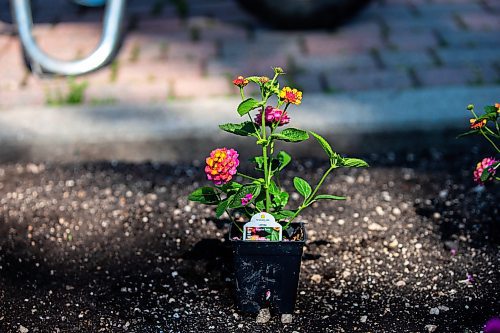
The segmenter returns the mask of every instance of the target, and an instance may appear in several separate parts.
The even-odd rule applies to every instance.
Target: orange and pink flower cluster
[[[483,183],[481,180],[481,176],[484,170],[490,167],[489,171],[491,175],[495,175],[496,171],[496,170],[491,167],[494,163],[499,162],[493,158],[487,157],[486,156],[481,162],[477,163],[476,168],[473,174],[474,180],[477,184],[483,185]]]
[[[235,149],[219,148],[214,150],[210,154],[210,156],[206,158],[206,163],[205,172],[209,181],[210,179],[216,185],[221,185],[226,183],[230,181],[237,172],[237,168],[239,164],[238,156],[239,156],[238,152]]]

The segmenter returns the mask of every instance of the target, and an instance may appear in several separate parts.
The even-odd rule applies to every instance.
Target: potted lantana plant
[[[482,135],[491,145],[497,155],[500,154],[500,146],[499,142],[500,136],[500,127],[498,122],[500,113],[500,103],[496,103],[496,104],[484,107],[484,113],[479,115],[474,110],[474,105],[470,104],[467,108],[472,114],[474,116],[470,120],[470,130],[467,132],[460,135],[460,136],[473,135]],[[486,157],[476,164],[476,167],[473,173],[473,180],[479,185],[485,185],[486,183],[500,180],[500,178],[496,174],[497,170],[500,166],[500,160],[493,156]]]
[[[295,221],[303,210],[320,200],[344,200],[346,197],[319,192],[321,187],[330,173],[339,167],[368,167],[367,163],[361,159],[344,157],[334,151],[326,139],[314,132],[290,127],[282,128],[292,123],[292,107],[300,106],[302,99],[302,92],[287,86],[280,88],[279,79],[284,73],[280,67],[274,69],[273,79],[264,76],[238,77],[232,82],[239,88],[242,101],[237,108],[238,115],[249,119],[240,123],[227,123],[219,126],[223,131],[253,139],[261,149],[261,154],[257,156],[246,156],[255,166],[255,174],[250,175],[239,172],[240,153],[230,148],[220,148],[213,150],[206,159],[205,172],[208,179],[213,182],[213,186],[204,186],[197,189],[189,195],[189,200],[216,206],[215,215],[219,218],[226,212],[231,220],[230,237],[233,249],[236,281],[236,296],[238,308],[244,312],[257,312],[263,308],[268,308],[279,313],[286,314],[292,313],[295,305],[303,246],[306,240],[306,229],[304,223]],[[295,143],[307,140],[312,135],[327,154],[329,164],[319,182],[312,187],[304,178],[296,177],[292,181],[295,189],[301,196],[301,204],[295,208],[288,207],[290,194],[280,184],[278,176],[292,160],[291,156],[283,150],[277,150],[279,143]],[[256,85],[260,94],[260,99],[245,98],[245,87],[249,84]],[[235,216],[240,216],[243,222],[236,221]],[[241,182],[234,181],[236,177],[245,181]]]

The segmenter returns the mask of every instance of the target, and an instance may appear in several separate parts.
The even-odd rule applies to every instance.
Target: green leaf
[[[274,201],[277,207],[278,208],[280,209],[287,205],[289,199],[289,195],[287,192],[283,191],[276,196],[274,197]]]
[[[278,187],[274,181],[271,181],[269,189],[269,193],[273,195],[279,195],[281,193],[281,189]]]
[[[272,241],[279,241],[279,233],[278,231],[273,229],[271,232],[270,239]]]
[[[217,205],[216,212],[216,217],[219,218],[222,216],[228,207],[229,206],[229,202],[232,200],[232,196],[222,201]]]
[[[259,171],[263,171],[264,169],[264,157],[261,156],[257,156],[252,158],[248,161],[252,162],[256,164],[255,169]]]
[[[238,107],[237,110],[240,116],[242,116],[248,113],[252,110],[262,105],[262,102],[260,102],[252,98],[247,98],[247,99],[241,102]]]
[[[294,177],[293,182],[295,187],[299,193],[307,199],[310,195],[312,193],[312,189],[310,185],[303,179],[299,177]]]
[[[331,195],[327,194],[320,194],[315,197],[314,200],[346,200],[346,197],[340,196]]]
[[[278,221],[282,220],[286,218],[290,218],[294,216],[295,215],[295,211],[289,210],[280,210],[282,211],[277,211],[272,213],[273,217]]]
[[[491,113],[497,114],[497,108],[494,106],[485,106],[484,109],[485,112],[490,114]]]
[[[229,204],[229,208],[237,208],[242,206],[241,203],[241,199],[247,195],[248,194],[252,194],[252,198],[251,202],[255,200],[259,194],[261,190],[261,185],[252,184],[250,185],[245,185],[241,187],[239,191],[235,194]]]
[[[307,140],[309,136],[307,132],[303,130],[292,128],[287,128],[281,132],[273,134],[271,137],[275,139],[280,140],[287,142],[299,142]]]
[[[254,83],[260,84],[260,78],[262,77],[256,76],[249,76],[251,77],[246,77],[247,80]]]
[[[220,190],[225,193],[234,193],[238,191],[243,185],[242,185],[235,181],[231,181],[231,182],[226,183],[219,187]]]
[[[474,134],[479,133],[479,130],[475,129],[473,130],[471,130],[467,132],[461,134],[456,137],[459,138],[470,135]]]
[[[357,167],[355,168],[363,167],[367,167],[369,166],[368,163],[363,160],[356,158],[343,158],[342,161],[342,166],[347,167]]]
[[[216,192],[214,188],[210,187],[201,187],[192,192],[188,197],[188,200],[205,204],[212,205],[218,204],[219,200]]]
[[[316,139],[328,156],[330,160],[334,158],[336,154],[335,153],[328,142],[323,137],[316,133],[312,131],[309,131],[310,134]]]
[[[248,121],[245,122],[237,124],[233,123],[230,123],[219,125],[219,128],[227,132],[241,136],[256,136],[257,138],[256,128],[252,122]]]
[[[261,199],[259,200],[254,202],[255,206],[261,211],[264,211],[265,209],[265,205],[264,200],[266,199]]]
[[[284,169],[291,161],[291,156],[287,153],[285,151],[281,151],[277,154],[278,162],[279,160],[279,165],[278,170],[280,171]]]

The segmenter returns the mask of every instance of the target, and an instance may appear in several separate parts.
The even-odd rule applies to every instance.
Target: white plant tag
[[[250,241],[282,241],[282,226],[278,223],[277,223],[272,215],[268,213],[262,212],[252,216],[251,221],[245,224],[243,228],[243,240]]]

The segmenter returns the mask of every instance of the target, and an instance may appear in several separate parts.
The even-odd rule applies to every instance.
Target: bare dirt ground
[[[371,163],[371,168],[362,170],[340,170],[327,180],[326,192],[350,197],[344,202],[323,203],[306,212],[301,219],[308,222],[309,239],[304,254],[296,310],[291,324],[282,324],[276,315],[266,324],[255,324],[255,316],[240,313],[234,308],[231,251],[227,239],[226,220],[216,220],[211,207],[190,203],[185,199],[190,191],[205,181],[201,166],[203,154],[193,162],[138,162],[96,161],[54,162],[4,161],[0,167],[0,332],[479,332],[487,319],[500,314],[500,303],[498,184],[485,189],[476,187],[471,178],[472,167],[488,150],[476,141],[455,141],[451,135],[417,135],[395,138],[383,135],[376,140],[371,138],[355,152]],[[288,168],[288,180],[297,175],[317,182],[324,163],[323,156],[306,152]],[[284,186],[292,190],[289,180]]]

